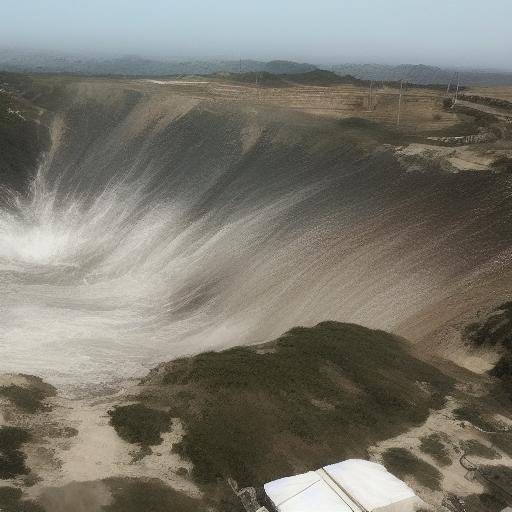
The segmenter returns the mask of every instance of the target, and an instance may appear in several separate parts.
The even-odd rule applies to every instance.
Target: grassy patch
[[[463,332],[463,336],[468,343],[474,346],[488,348],[502,354],[497,363],[489,372],[490,376],[495,377],[495,383],[493,387],[490,391],[489,396],[508,408],[512,399],[512,301],[507,301],[496,308],[483,319],[477,322],[467,325]],[[486,430],[492,430],[492,428],[488,428],[480,427]]]
[[[45,512],[44,508],[32,501],[22,500],[22,493],[21,489],[10,487],[0,487],[0,511],[5,512]]]
[[[366,447],[379,440],[387,438],[425,420],[431,408],[440,407],[452,383],[443,373],[411,356],[403,342],[392,335],[350,324],[324,322],[313,328],[295,328],[267,346],[271,350],[263,351],[248,347],[233,349],[218,353],[211,352],[169,363],[145,383],[156,385],[152,396],[149,391],[146,400],[172,406],[175,414],[184,420],[187,435],[176,449],[194,463],[193,476],[202,483],[213,483],[219,478],[231,476],[243,484],[259,485],[270,480],[351,457],[366,457]]]
[[[402,479],[408,476],[412,477],[423,486],[433,490],[440,490],[441,474],[435,467],[420,459],[408,450],[403,448],[390,448],[383,455],[383,461],[386,468],[396,476]]]
[[[240,73],[219,73],[216,75],[232,82],[247,83],[253,85],[273,87],[288,87],[299,84],[304,85],[326,86],[344,84],[363,85],[367,83],[349,75],[344,76],[340,76],[330,71],[318,69],[302,73],[286,74],[277,74],[264,71],[259,71]]]
[[[5,427],[0,427],[0,479],[9,479],[18,475],[27,474],[29,469],[25,466],[25,456],[20,449],[23,444],[28,441],[30,437],[27,431],[23,429],[15,427]]]
[[[476,427],[483,430],[492,432],[496,430],[497,426],[492,422],[488,421],[477,408],[469,405],[468,405],[457,408],[453,411],[455,418],[461,421],[466,421],[470,423]]]
[[[470,456],[472,455],[475,456],[494,460],[502,457],[494,449],[483,444],[477,440],[469,440],[461,442],[461,446],[465,453]]]
[[[30,388],[14,385],[0,387],[0,396],[3,396],[7,398],[18,407],[24,411],[30,413],[34,413],[48,408],[43,405],[43,401],[50,395],[45,391],[38,388]]]
[[[492,166],[496,171],[506,173],[512,173],[512,158],[504,156],[502,156],[498,158],[492,163]]]
[[[110,487],[112,494],[112,503],[103,507],[104,512],[206,512],[207,508],[199,500],[191,498],[186,495],[171,488],[158,480],[142,480],[134,478],[113,478],[103,481]]]
[[[507,506],[506,502],[491,492],[486,492],[481,494],[472,494],[463,498],[464,508],[466,512],[500,512]],[[459,498],[454,498],[453,502],[459,505]]]
[[[150,408],[142,404],[131,404],[133,405],[118,406],[109,412],[110,418],[110,423],[121,438],[130,443],[139,444],[144,446],[157,445],[162,442],[161,434],[170,430],[171,424],[170,414],[160,410]]]
[[[465,329],[463,334],[466,340],[476,346],[487,346],[491,347],[498,346],[502,346],[508,349],[512,349],[512,302],[507,302],[497,307],[486,319],[480,322],[475,322],[468,325]]]
[[[510,457],[512,457],[512,436],[509,434],[499,434],[491,437],[491,441],[493,445],[500,449],[504,452]]]
[[[488,466],[484,466],[481,471],[490,481],[504,489],[508,492],[512,492],[512,468],[508,466],[500,465],[492,465]]]
[[[444,466],[450,465],[452,461],[449,455],[449,451],[443,441],[440,435],[436,433],[431,434],[431,435],[421,438],[421,442],[420,447],[421,451],[429,455],[441,465]]]

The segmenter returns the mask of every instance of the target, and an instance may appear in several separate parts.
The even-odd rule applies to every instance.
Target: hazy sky
[[[133,54],[170,58],[188,58],[215,57],[232,58],[287,59],[319,63],[356,62],[415,63],[512,69],[512,0],[180,0],[1,0],[0,47],[15,47],[49,49],[71,52],[93,52]]]

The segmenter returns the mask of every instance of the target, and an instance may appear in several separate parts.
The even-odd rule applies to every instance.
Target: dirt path
[[[480,104],[462,100],[457,100],[456,103],[457,106],[460,106],[495,116],[501,118],[508,119],[512,119],[512,112],[502,110],[485,105]]]
[[[5,400],[0,402],[0,424],[29,429],[33,439],[23,447],[27,457],[26,466],[31,470],[28,477],[21,476],[7,483],[26,488],[27,497],[38,498],[46,489],[61,487],[74,483],[99,481],[109,478],[138,478],[157,479],[176,490],[181,491],[192,497],[201,497],[201,492],[187,475],[191,469],[190,463],[173,452],[173,445],[181,440],[184,432],[180,419],[173,419],[171,430],[162,435],[163,442],[159,445],[151,447],[151,453],[142,456],[141,448],[120,438],[109,423],[108,411],[134,393],[127,387],[116,393],[94,398],[71,399],[58,396],[47,399],[49,409],[30,414],[21,411]],[[16,377],[17,385],[25,385],[22,377]],[[27,478],[33,483],[27,488]]]

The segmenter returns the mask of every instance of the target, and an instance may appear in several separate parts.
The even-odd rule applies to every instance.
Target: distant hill
[[[330,71],[315,69],[316,70],[298,73],[288,73],[276,74],[265,71],[260,72],[256,71],[241,73],[217,73],[216,76],[235,82],[251,84],[257,84],[261,86],[278,87],[286,87],[292,85],[310,85],[325,86],[343,84],[364,85],[366,82],[350,76],[342,76]]]
[[[408,65],[408,64],[392,66],[393,65],[369,64],[342,64],[333,66],[331,70],[340,75],[352,75],[357,78],[364,80],[369,80],[391,82],[405,80],[411,83],[423,85],[455,83],[456,79],[456,73],[459,72],[461,85],[512,85],[512,73],[475,70],[460,71],[455,70],[423,65]]]
[[[15,72],[75,73],[79,74],[102,75],[137,75],[152,76],[156,75],[209,74],[223,72],[239,72],[241,67],[243,72],[265,72],[277,74],[302,73],[318,69],[313,65],[281,60],[276,60],[267,62],[252,60],[203,60],[187,61],[181,62],[149,59],[136,56],[126,56],[111,58],[101,58],[59,54],[58,53],[4,50],[0,50],[0,70]]]
[[[291,75],[288,77],[290,81],[300,84],[323,85],[349,84],[358,85],[363,85],[365,82],[350,75],[340,76],[339,74],[329,71],[318,69],[304,73],[299,73]]]
[[[331,72],[342,77],[349,76],[362,80],[393,82],[404,80],[412,84],[424,85],[453,83],[456,79],[457,70],[424,65],[342,64],[329,67],[283,60],[262,61],[254,60],[197,60],[181,61],[160,59],[153,59],[130,55],[115,57],[104,57],[84,56],[53,52],[26,51],[7,49],[0,49],[0,71],[28,73],[68,73],[90,75],[161,76],[166,75],[200,75],[222,73],[270,73],[275,75],[300,74],[318,71],[317,84],[335,83],[333,78],[322,73]],[[475,70],[460,71],[461,85],[512,85],[512,72]],[[308,84],[314,78],[307,76]]]

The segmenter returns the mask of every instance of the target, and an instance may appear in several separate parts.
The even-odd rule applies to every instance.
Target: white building
[[[268,483],[264,485],[265,492],[277,512],[414,512],[425,507],[425,503],[417,497],[410,487],[387,471],[382,465],[364,460],[352,459],[336,464],[330,465],[316,471],[285,478]]]

